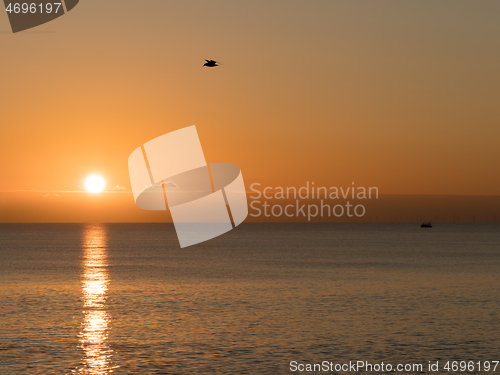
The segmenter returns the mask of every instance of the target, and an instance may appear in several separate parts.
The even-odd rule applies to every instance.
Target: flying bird
[[[207,60],[206,58],[205,62],[206,61],[204,65],[202,66],[207,67],[213,67],[220,66],[217,64],[223,65],[219,63],[221,62],[218,62],[214,60]]]

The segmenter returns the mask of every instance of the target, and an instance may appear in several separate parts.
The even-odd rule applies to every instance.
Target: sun
[[[97,175],[92,175],[87,178],[85,182],[85,186],[88,191],[92,193],[97,193],[102,192],[105,186],[105,182],[103,178]]]

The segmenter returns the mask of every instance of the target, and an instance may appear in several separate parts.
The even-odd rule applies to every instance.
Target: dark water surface
[[[448,360],[500,360],[500,224],[437,224],[433,229],[421,229],[417,224],[244,224],[219,238],[180,250],[173,226],[166,224],[0,224],[0,374],[248,374],[290,374],[290,360],[302,363],[363,361],[391,363],[424,363],[439,360],[443,365]]]

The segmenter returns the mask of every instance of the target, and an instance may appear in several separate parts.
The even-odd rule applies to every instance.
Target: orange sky
[[[455,0],[371,1],[177,1],[85,0],[66,16],[29,31],[11,34],[6,14],[0,16],[1,67],[0,72],[0,191],[34,190],[49,191],[81,190],[84,178],[93,172],[103,175],[109,184],[129,187],[127,156],[140,145],[167,132],[195,124],[208,162],[231,162],[241,167],[247,187],[253,182],[274,186],[301,186],[308,180],[324,186],[347,186],[353,181],[362,186],[376,186],[384,194],[500,195],[500,105],[500,3],[496,0],[476,2]],[[89,199],[101,199],[114,212],[95,219],[107,221],[123,210],[136,210],[131,196],[115,204],[108,196],[89,198],[87,193],[76,193],[67,208],[79,212]],[[35,221],[44,221],[44,193],[0,193],[0,202],[9,202],[10,209],[32,202]],[[216,69],[201,68],[205,58],[220,60],[224,65]]]

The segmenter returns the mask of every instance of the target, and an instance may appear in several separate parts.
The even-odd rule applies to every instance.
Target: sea
[[[500,359],[500,223],[436,223],[433,228],[423,229],[416,223],[245,223],[217,238],[188,248],[180,248],[173,225],[164,223],[126,224],[0,224],[0,374],[251,374],[260,375],[320,373],[410,373],[500,373],[500,365],[493,368]],[[376,367],[352,367],[353,362]]]

